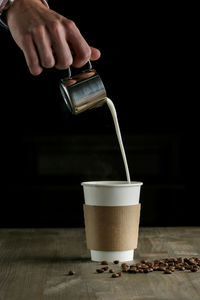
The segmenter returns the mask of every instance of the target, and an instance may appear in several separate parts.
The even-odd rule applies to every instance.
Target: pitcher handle
[[[91,71],[92,69],[92,65],[90,60],[84,65],[89,67],[81,71],[84,72]],[[68,72],[68,76],[67,77],[68,79],[72,78],[72,74],[70,66],[67,70]]]

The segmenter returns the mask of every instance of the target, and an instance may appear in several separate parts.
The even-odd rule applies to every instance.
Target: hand
[[[51,68],[55,66],[58,69],[67,69],[71,64],[75,67],[81,67],[89,60],[97,60],[100,56],[100,51],[97,49],[89,46],[83,37],[73,21],[70,20],[48,8],[39,0],[15,0],[13,4],[9,9],[7,13],[7,23],[13,38],[23,52],[30,71],[33,75],[38,75],[42,72],[43,68]]]

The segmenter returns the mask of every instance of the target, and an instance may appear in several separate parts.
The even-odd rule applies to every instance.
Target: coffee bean
[[[144,273],[144,269],[139,269],[139,273]]]
[[[181,257],[180,257],[177,259],[178,263],[184,263],[184,259]]]
[[[136,267],[132,267],[134,268],[129,268],[128,272],[131,273],[137,273],[137,271],[138,271]]]
[[[144,269],[148,269],[150,267],[148,266],[149,265],[143,264],[139,266]]]
[[[177,260],[178,259],[172,258],[168,258],[167,261],[169,262],[173,262]]]
[[[168,267],[168,263],[163,262],[165,263],[160,263],[159,266],[162,267]]]
[[[137,269],[136,268],[135,273],[139,273],[139,269]]]
[[[146,264],[148,261],[144,259],[142,260],[141,261],[142,264]]]
[[[117,272],[118,275],[121,276],[121,272]]]
[[[149,270],[148,269],[144,269],[144,273],[149,273]]]
[[[74,270],[70,270],[68,273],[68,275],[75,275],[75,271]]]
[[[123,267],[122,270],[122,272],[128,272],[129,268],[127,267]]]
[[[108,270],[108,268],[110,267],[106,266],[102,268],[104,271]]]
[[[150,272],[153,272],[154,271],[153,268],[149,267],[151,268],[148,268],[149,273]]]
[[[175,264],[175,269],[179,269],[180,268],[180,264]]]
[[[180,266],[179,269],[180,271],[184,271],[185,269],[185,267],[184,266]]]
[[[146,265],[150,266],[148,267],[153,267],[154,264],[152,262],[147,262]]]
[[[104,269],[102,268],[100,269],[96,269],[96,272],[99,273],[103,273],[104,271]]]
[[[166,267],[164,266],[159,266],[158,271],[165,271],[166,269]]]
[[[102,261],[101,264],[103,265],[107,265],[110,264],[106,261]]]
[[[117,273],[113,273],[111,277],[114,278],[120,277],[119,276],[119,274]]]
[[[125,263],[122,263],[121,265],[122,269],[123,267],[127,267],[129,266]]]
[[[164,274],[172,274],[172,271],[170,269],[166,269],[164,272]]]
[[[130,269],[133,270],[138,268],[135,266],[130,266],[129,270]]]
[[[115,270],[114,269],[110,269],[109,272],[111,273],[115,273]]]
[[[188,262],[188,264],[193,265],[197,264],[196,263],[196,261],[194,259],[190,258]]]
[[[193,266],[187,264],[187,266],[185,263],[185,269],[187,270],[191,270]]]
[[[192,269],[191,267],[191,272],[197,272],[198,270],[198,268],[197,267],[193,267]]]
[[[119,264],[119,260],[115,260],[114,263],[115,264]]]
[[[154,264],[159,264],[159,260],[154,260]]]
[[[159,264],[161,264],[162,265],[166,263],[165,259],[161,260],[160,259]]]

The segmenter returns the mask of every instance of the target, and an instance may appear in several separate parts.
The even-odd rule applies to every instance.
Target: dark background
[[[194,185],[197,166],[196,155],[197,115],[189,67],[192,59],[188,15],[184,7],[155,6],[144,3],[138,4],[118,3],[108,7],[106,2],[88,2],[81,5],[76,3],[65,4],[64,1],[49,1],[50,7],[74,21],[90,45],[100,48],[102,54],[101,59],[92,65],[102,77],[108,96],[114,101],[117,111],[132,179],[144,182],[141,192],[142,211],[141,216],[141,225],[148,226],[200,225],[198,203]],[[58,83],[66,72],[46,69],[38,78],[30,75],[21,52],[12,39],[9,32],[0,27],[0,57],[2,57],[0,74],[1,128],[1,195],[0,226],[6,227],[15,226],[21,227],[32,226],[83,226],[83,195],[80,182],[90,180],[125,180],[125,172],[111,116],[106,106],[74,116],[69,113],[60,95]]]

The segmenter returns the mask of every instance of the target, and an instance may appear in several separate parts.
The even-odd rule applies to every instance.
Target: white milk
[[[119,125],[116,111],[115,107],[112,101],[108,98],[107,99],[107,104],[111,112],[113,119],[117,136],[121,152],[125,168],[126,174],[127,179],[128,183],[131,183],[130,175],[128,166],[127,161],[126,154],[124,148],[122,139]]]

